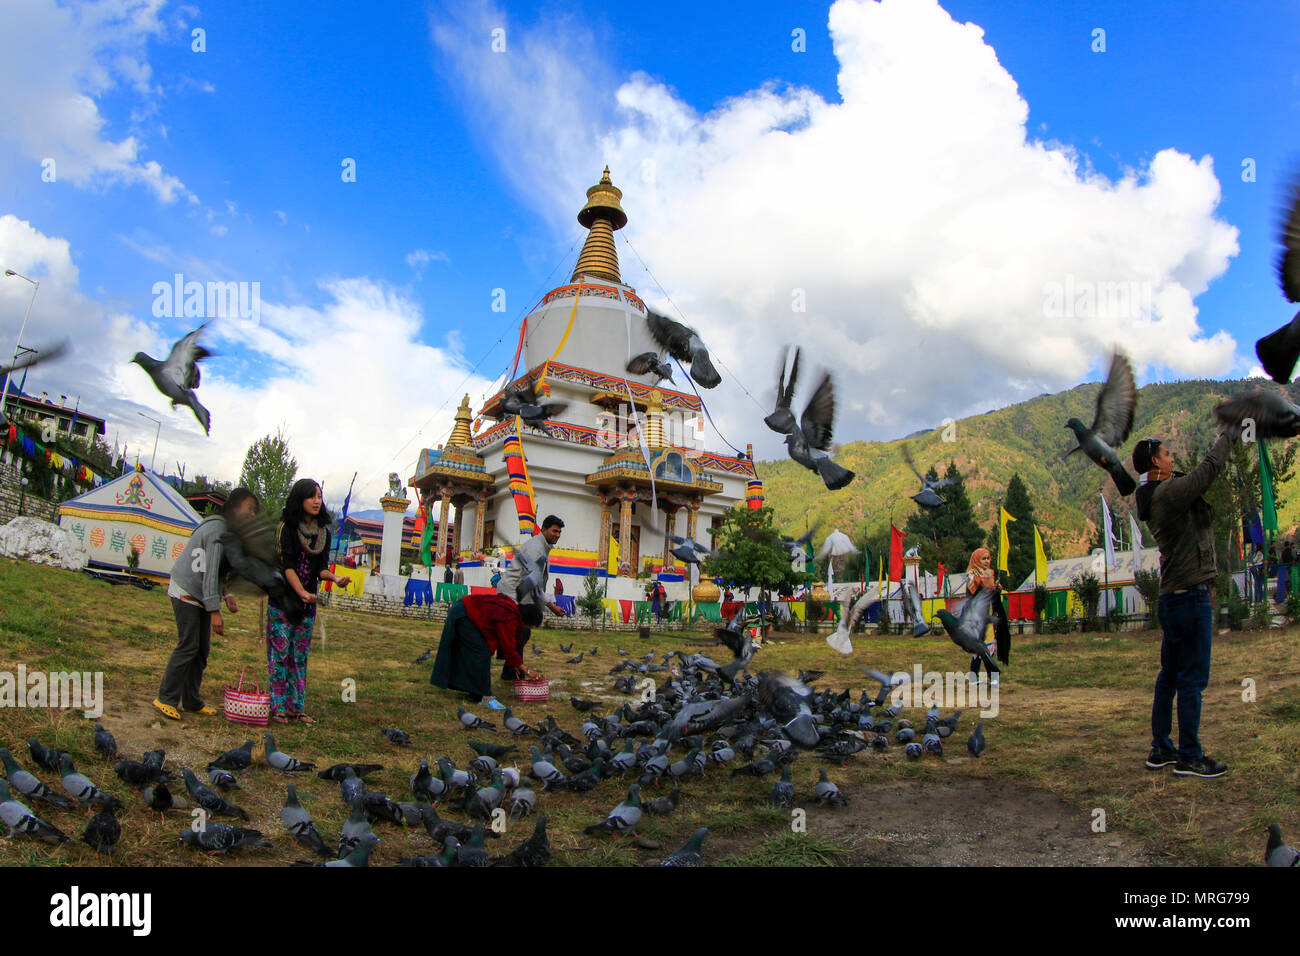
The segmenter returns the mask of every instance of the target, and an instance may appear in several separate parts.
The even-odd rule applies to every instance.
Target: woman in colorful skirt
[[[316,612],[316,597],[320,580],[331,581],[339,588],[346,588],[348,579],[337,577],[328,568],[331,518],[324,505],[319,485],[312,479],[300,479],[291,487],[276,534],[279,564],[286,580],[305,605],[301,623],[293,624],[281,604],[274,599],[268,600],[266,631],[271,721],[285,723],[292,719],[309,725],[315,721],[305,713],[306,672]]]

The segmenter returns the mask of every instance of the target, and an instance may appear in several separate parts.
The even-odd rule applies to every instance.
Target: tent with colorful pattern
[[[202,519],[179,492],[157,474],[138,468],[59,505],[58,524],[77,538],[90,554],[91,565],[121,570],[128,569],[127,550],[134,549],[139,557],[138,572],[143,576],[162,581],[169,580],[170,570],[189,537]]]

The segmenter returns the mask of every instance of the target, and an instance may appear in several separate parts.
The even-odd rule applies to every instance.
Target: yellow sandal
[[[158,699],[154,699],[152,703],[153,707],[163,714],[167,718],[178,721],[182,720],[182,716],[176,708],[162,702]]]
[[[209,706],[205,705],[195,709],[186,712],[209,716],[217,715],[218,711]]]

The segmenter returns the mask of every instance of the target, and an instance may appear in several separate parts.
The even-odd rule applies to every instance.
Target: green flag
[[[1258,443],[1262,512],[1262,525],[1265,532],[1274,536],[1279,530],[1273,489],[1274,481],[1273,469],[1265,441],[1261,439]]]

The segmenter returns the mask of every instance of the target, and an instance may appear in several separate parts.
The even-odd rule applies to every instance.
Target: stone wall
[[[0,524],[6,523],[19,515],[20,509],[23,516],[33,517],[56,523],[58,504],[29,494],[24,494],[17,470],[7,466],[0,466]]]

